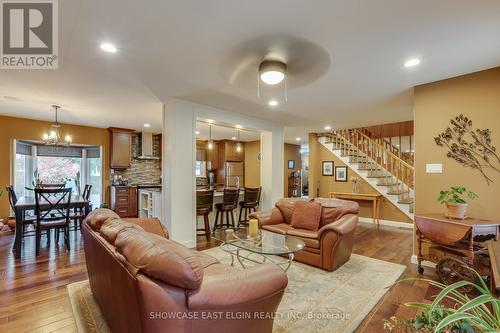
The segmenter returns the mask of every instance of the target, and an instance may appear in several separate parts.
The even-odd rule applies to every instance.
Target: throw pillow
[[[298,229],[302,229],[316,231],[318,230],[321,214],[322,207],[320,203],[312,202],[296,202],[291,221],[291,227]]]

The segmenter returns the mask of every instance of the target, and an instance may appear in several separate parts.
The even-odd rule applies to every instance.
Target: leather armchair
[[[98,209],[90,214],[84,222],[83,230],[85,253],[90,284],[94,298],[99,306],[112,332],[242,332],[272,332],[273,316],[281,300],[288,281],[283,270],[272,264],[263,264],[245,270],[241,270],[222,264],[215,258],[205,253],[189,249],[173,241],[168,241],[168,234],[158,219],[121,219],[112,211],[105,209]],[[259,317],[255,314],[268,314]]]
[[[298,261],[330,271],[335,270],[341,266],[350,259],[355,231],[358,221],[358,215],[359,207],[357,203],[349,201],[337,199],[331,199],[317,198],[313,200],[322,204],[322,211],[319,230],[315,231],[294,228],[290,225],[291,219],[296,201],[309,200],[307,199],[283,199],[277,202],[275,207],[269,210],[260,212],[252,213],[249,217],[257,219],[261,229],[287,235],[298,238],[304,241],[305,247],[303,250],[296,253],[294,259]]]

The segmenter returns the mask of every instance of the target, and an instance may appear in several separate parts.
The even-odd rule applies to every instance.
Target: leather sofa
[[[94,299],[99,306],[112,332],[201,332],[205,333],[218,332],[272,332],[274,314],[281,300],[288,282],[287,277],[283,270],[271,264],[262,264],[245,270],[241,270],[222,264],[216,259],[204,253],[189,249],[168,239],[168,233],[157,219],[121,219],[113,211],[106,209],[97,209],[88,215],[83,224],[84,247],[90,285]]]
[[[355,231],[358,221],[359,205],[355,202],[337,199],[315,198],[312,201],[321,203],[321,215],[319,223],[319,229],[315,231],[295,228],[290,225],[296,201],[311,201],[311,199],[305,198],[286,198],[278,201],[273,208],[267,211],[251,213],[249,218],[254,218],[258,220],[261,229],[298,238],[305,242],[305,249],[295,253],[294,261],[295,260],[329,271],[333,271],[340,267],[350,259]]]

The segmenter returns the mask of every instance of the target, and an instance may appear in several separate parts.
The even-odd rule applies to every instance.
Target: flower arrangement
[[[352,192],[355,193],[359,193],[359,178],[355,176],[351,176],[350,179],[351,184],[352,182]]]

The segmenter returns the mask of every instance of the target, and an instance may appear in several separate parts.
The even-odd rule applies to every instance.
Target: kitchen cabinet
[[[112,127],[107,129],[110,131],[110,167],[114,169],[125,169],[131,167],[132,149],[132,136],[135,131],[127,129],[115,128]]]
[[[137,205],[137,188],[132,186],[111,186],[111,209],[116,212],[119,216],[123,218],[130,217],[137,217],[138,210]]]
[[[219,169],[219,145],[218,141],[213,143],[213,147],[214,148],[210,149],[207,148],[206,153],[207,151],[206,157],[207,155],[207,169],[210,171]]]
[[[219,157],[219,166],[221,166],[227,161],[240,161],[240,162],[244,161],[244,142],[241,143],[242,148],[239,153],[236,149],[236,142],[231,140],[223,140],[219,142],[219,147],[218,151]]]

